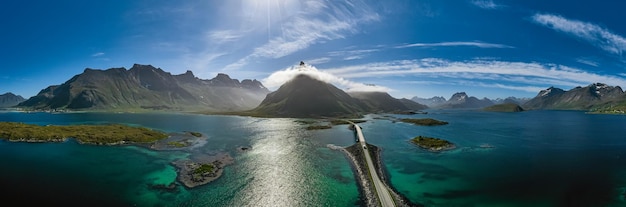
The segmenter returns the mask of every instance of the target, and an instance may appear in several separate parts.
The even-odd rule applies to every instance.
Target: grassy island
[[[202,164],[192,172],[195,174],[199,174],[210,173],[214,171],[215,166],[211,164]]]
[[[417,125],[426,126],[430,126],[445,125],[449,122],[441,121],[429,118],[420,119],[416,119],[404,118],[399,120],[406,123],[411,123]]]
[[[425,149],[432,151],[440,151],[447,150],[451,149],[455,147],[452,143],[446,140],[435,138],[419,136],[412,139],[411,138],[411,142]]]
[[[0,122],[0,138],[12,141],[39,142],[61,142],[68,138],[74,138],[81,143],[98,144],[112,144],[135,143],[150,143],[169,137],[164,133],[141,127],[133,127],[119,124],[101,125],[89,125],[49,126],[43,126],[11,122]]]

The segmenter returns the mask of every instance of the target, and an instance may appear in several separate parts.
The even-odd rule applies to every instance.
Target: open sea
[[[0,121],[21,122],[42,125],[62,125],[119,123],[150,128],[167,132],[197,131],[206,135],[209,142],[191,152],[175,151],[156,151],[136,146],[105,146],[81,145],[71,140],[61,143],[17,143],[0,140],[0,198],[4,203],[17,202],[18,206],[44,202],[52,206],[343,206],[358,206],[362,205],[357,184],[348,160],[341,152],[330,149],[327,145],[348,146],[354,143],[353,133],[344,125],[325,130],[306,131],[306,126],[291,119],[156,113],[139,114],[125,113],[66,113],[62,114],[7,112],[0,112]],[[368,142],[382,148],[382,160],[394,188],[415,203],[433,206],[626,206],[626,116],[587,114],[577,111],[532,111],[517,113],[504,113],[463,110],[430,110],[428,114],[408,115],[367,115],[367,122],[360,125]],[[154,185],[176,183],[176,170],[170,162],[189,157],[192,153],[207,154],[229,153],[235,160],[234,164],[227,166],[222,177],[206,185],[191,189],[179,186],[172,190],[155,188]],[[457,149],[439,153],[428,152],[411,144],[408,140],[419,135],[446,139],[456,144]],[[428,127],[396,122],[386,116],[420,118],[432,118],[449,122],[449,125]],[[250,151],[240,152],[238,147],[251,147]]]

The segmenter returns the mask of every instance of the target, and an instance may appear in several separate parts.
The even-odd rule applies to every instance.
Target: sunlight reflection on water
[[[298,197],[307,194],[303,192],[308,190],[307,185],[303,184],[307,179],[305,165],[308,161],[301,152],[303,147],[311,147],[302,145],[302,128],[294,124],[293,120],[289,119],[269,119],[259,122],[252,123],[251,127],[263,129],[252,138],[252,151],[249,152],[253,160],[246,167],[251,173],[253,180],[249,183],[243,193],[246,197],[244,205],[267,206],[300,206],[299,202],[306,201]]]

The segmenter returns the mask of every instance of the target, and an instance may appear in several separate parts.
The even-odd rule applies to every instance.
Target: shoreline
[[[379,206],[380,202],[378,196],[374,193],[375,191],[373,186],[369,178],[369,174],[365,169],[366,164],[362,155],[363,151],[359,144],[355,144],[347,147],[329,147],[329,148],[341,151],[349,160],[357,181],[360,194],[361,200],[365,206]],[[380,156],[380,148],[374,145],[367,144],[367,146],[370,150],[372,159],[374,159],[374,165],[384,184],[389,190],[397,206],[408,207],[419,207],[423,205],[413,203],[401,194],[394,188],[392,186],[389,180],[389,175],[382,167]]]
[[[149,142],[141,142],[122,139],[117,141],[110,140],[104,141],[85,140],[71,136],[52,136],[52,138],[34,138],[39,136],[29,135],[29,138],[16,138],[12,137],[8,138],[0,138],[1,141],[16,143],[73,143],[81,145],[110,146],[135,146],[154,151],[183,151],[190,154],[190,158],[179,159],[169,163],[176,168],[176,180],[167,185],[153,185],[149,184],[152,188],[170,191],[176,189],[179,183],[188,188],[192,188],[209,183],[221,177],[226,166],[234,163],[234,159],[227,153],[221,152],[211,155],[194,153],[194,149],[207,143],[207,137],[197,132],[185,131],[183,132],[174,132],[168,133],[156,132],[160,139]],[[46,126],[36,126],[40,128]],[[160,137],[165,135],[165,139]],[[147,131],[153,132],[151,129]]]

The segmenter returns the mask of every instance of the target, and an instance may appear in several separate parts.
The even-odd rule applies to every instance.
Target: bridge
[[[385,207],[389,207],[396,206],[394,201],[388,189],[381,180],[375,168],[375,166],[370,155],[369,150],[361,129],[361,127],[354,123],[352,123],[357,135],[359,143],[363,149],[363,151],[366,162],[367,167],[377,195],[379,199],[381,206]]]

